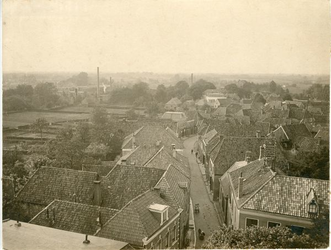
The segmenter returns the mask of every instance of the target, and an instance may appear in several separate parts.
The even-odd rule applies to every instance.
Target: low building
[[[164,109],[168,111],[177,111],[180,106],[183,103],[176,97],[174,97],[165,104]]]
[[[184,112],[173,112],[167,111],[169,112],[165,112],[161,117],[161,119],[166,119],[171,120],[175,122],[178,122],[187,120],[187,117]]]

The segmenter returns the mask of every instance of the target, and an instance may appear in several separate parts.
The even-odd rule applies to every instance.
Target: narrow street
[[[207,192],[205,184],[200,170],[198,165],[196,161],[195,154],[191,154],[191,150],[193,147],[197,139],[197,135],[193,137],[189,138],[184,141],[184,148],[185,146],[184,154],[188,159],[190,164],[191,174],[191,197],[193,202],[193,206],[198,203],[200,206],[200,213],[195,213],[195,225],[197,237],[196,248],[200,249],[205,240],[210,236],[212,232],[220,226],[216,212]],[[199,228],[205,232],[205,238],[203,241],[199,239],[199,236],[197,231]]]

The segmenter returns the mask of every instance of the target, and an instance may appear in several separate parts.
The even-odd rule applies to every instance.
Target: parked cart
[[[195,208],[194,209],[195,213],[199,213],[200,211],[198,202],[196,205],[195,203]]]

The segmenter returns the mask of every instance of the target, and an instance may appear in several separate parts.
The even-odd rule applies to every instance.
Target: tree
[[[291,232],[289,228],[283,227],[274,227],[270,228],[262,227],[255,227],[255,226],[244,229],[238,229],[236,230],[223,226],[220,229],[214,232],[202,247],[206,249],[227,249],[231,248],[242,249],[249,249],[258,248],[262,249],[269,248],[315,248],[320,246],[321,244],[313,239],[308,235],[297,235]]]
[[[94,158],[103,159],[105,159],[107,154],[109,151],[109,147],[104,144],[100,143],[94,143],[96,142],[92,143],[85,149],[85,153],[86,153],[90,156]]]
[[[138,116],[133,108],[129,110],[126,112],[126,115],[128,119],[133,120],[137,119]]]
[[[90,142],[90,128],[89,124],[85,122],[82,122],[78,124],[76,130],[76,135],[84,144],[88,145]]]
[[[329,150],[327,147],[323,147],[320,151],[321,152],[301,152],[297,155],[298,163],[294,164],[290,170],[290,175],[309,178],[315,178],[320,179],[329,180]]]
[[[47,82],[47,83],[38,83],[34,89],[34,105],[38,108],[51,108],[57,105],[57,104],[59,97],[57,93],[57,89],[55,85],[52,83]]]
[[[253,102],[259,103],[263,103],[264,105],[266,102],[266,101],[263,96],[259,93],[257,93],[254,97]]]
[[[215,85],[213,83],[205,81],[206,80],[200,79],[191,86],[190,87],[188,90],[188,94],[192,96],[194,100],[200,99],[202,96],[204,91],[208,89],[216,89]]]
[[[35,132],[39,132],[40,134],[41,139],[43,138],[42,135],[43,137],[43,132],[44,130],[49,124],[45,118],[38,118],[32,125],[32,127]]]
[[[187,92],[189,88],[189,84],[185,81],[180,81],[176,83],[175,88],[176,93],[178,98],[180,98],[187,93]]]
[[[271,81],[269,85],[269,90],[271,93],[275,93],[277,89],[277,84],[273,81]]]
[[[97,126],[106,126],[106,125],[108,122],[108,114],[105,108],[103,108],[98,106],[94,108],[92,112],[92,123]]]
[[[159,103],[166,103],[168,100],[167,95],[167,91],[166,87],[162,84],[160,86],[159,84],[156,90],[155,96],[155,100]]]

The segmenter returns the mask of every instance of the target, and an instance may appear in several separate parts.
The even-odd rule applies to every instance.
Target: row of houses
[[[123,156],[115,165],[108,168],[109,172],[105,166],[83,166],[85,170],[81,171],[63,168],[43,167],[36,171],[10,205],[13,209],[12,218],[28,222],[35,225],[109,239],[118,242],[123,242],[131,248],[161,249],[184,248],[186,232],[189,224],[190,184],[190,173],[187,159],[180,154],[184,147],[181,142],[170,128],[165,129],[161,126],[144,126],[127,137],[123,144]]]
[[[311,152],[318,151],[323,147],[328,147],[329,143],[328,131],[321,130],[316,133],[309,130],[305,124],[283,125],[274,130],[270,129],[270,125],[266,123],[258,123],[254,125],[235,125],[224,122],[208,122],[204,120],[199,123],[199,138],[196,144],[199,161],[204,165],[209,189],[224,224],[237,229],[253,225],[269,227],[278,226],[286,226],[300,234],[304,229],[312,226],[312,219],[329,211],[329,181],[289,176],[285,174],[290,165],[289,154],[295,154],[299,152]]]

